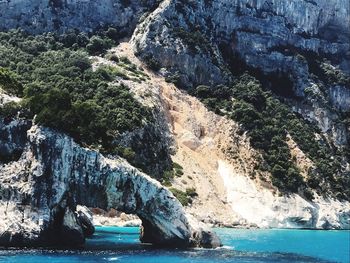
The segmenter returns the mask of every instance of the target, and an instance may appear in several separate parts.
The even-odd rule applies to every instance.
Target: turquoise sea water
[[[224,244],[224,248],[214,249],[202,249],[176,250],[157,249],[147,245],[141,245],[138,238],[139,232],[138,228],[99,227],[93,238],[89,239],[83,250],[58,250],[60,251],[34,249],[28,250],[0,250],[0,262],[22,263],[39,263],[44,262],[55,263],[78,262],[122,262],[171,263],[176,262],[185,263],[189,262],[198,263],[233,262],[346,262],[350,262],[350,231],[324,231],[302,230],[248,230],[226,229],[216,229]]]

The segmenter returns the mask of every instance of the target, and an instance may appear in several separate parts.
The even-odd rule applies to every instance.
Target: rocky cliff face
[[[321,64],[325,58],[332,67],[338,68],[350,75],[350,20],[349,16],[350,6],[349,2],[344,0],[320,1],[312,1],[300,0],[291,2],[279,0],[209,1],[204,0],[187,2],[182,0],[148,1],[63,1],[59,0],[35,1],[12,0],[0,2],[0,30],[20,27],[31,32],[63,31],[74,29],[89,31],[111,24],[115,25],[119,30],[120,37],[133,35],[134,51],[145,61],[166,68],[165,75],[177,78],[180,86],[187,88],[202,84],[213,86],[229,82],[237,72],[247,70],[261,77],[277,94],[289,98],[304,99],[302,104],[291,101],[296,111],[302,114],[304,118],[316,123],[338,148],[348,144],[349,136],[346,126],[342,122],[341,112],[348,112],[350,82],[340,83],[319,83],[324,74],[314,62]],[[316,112],[321,112],[329,120],[325,124]],[[322,101],[327,101],[335,110],[329,111]],[[275,81],[270,82],[272,74]],[[25,15],[29,11],[31,16]]]
[[[190,223],[181,205],[167,189],[163,187],[156,181],[138,171],[122,160],[110,160],[95,152],[81,147],[74,143],[70,137],[47,129],[33,126],[28,130],[13,130],[12,138],[22,138],[26,133],[27,143],[17,146],[24,150],[19,160],[4,164],[0,168],[0,208],[1,212],[0,221],[0,245],[5,246],[65,245],[74,246],[82,245],[86,235],[91,234],[89,220],[80,211],[76,213],[76,204],[83,204],[91,207],[114,208],[128,213],[137,214],[142,221],[143,229],[141,236],[141,241],[164,246],[216,246],[220,245],[218,238],[212,232],[201,229],[194,221]],[[8,126],[21,126],[21,122],[13,121]],[[8,129],[2,125],[1,134]],[[206,238],[201,237],[206,234]]]
[[[133,37],[135,50],[146,62],[151,58],[167,69],[165,75],[178,77],[181,86],[187,88],[201,84],[213,86],[229,82],[234,74],[247,70],[258,76],[279,95],[289,98],[304,99],[303,104],[295,104],[296,111],[302,113],[305,118],[317,124],[337,146],[347,145],[349,136],[344,125],[339,125],[340,118],[338,113],[333,110],[329,111],[322,101],[326,101],[336,108],[347,111],[349,82],[339,85],[335,83],[326,83],[326,91],[321,91],[323,87],[318,80],[322,74],[315,67],[313,61],[327,59],[346,74],[350,74],[350,26],[350,6],[348,1],[308,1],[300,0],[291,2],[285,1],[193,1],[188,3],[180,1],[165,1],[137,27]],[[328,120],[326,125],[320,117],[312,113],[322,111]]]
[[[30,32],[37,33],[51,31],[65,31],[69,29],[76,29],[84,31],[91,31],[100,27],[112,24],[118,26],[122,35],[126,35],[131,33],[141,15],[145,12],[156,7],[157,1],[150,0],[144,1],[116,1],[110,0],[96,1],[76,0],[78,1],[52,0],[39,1],[13,0],[0,0],[0,29],[5,30],[19,27]]]
[[[222,71],[219,75],[217,69],[226,66],[222,61],[237,58],[227,55],[236,53],[247,65],[261,70],[265,73],[275,72],[279,71],[287,74],[299,84],[296,90],[296,94],[302,94],[308,78],[308,68],[304,61],[293,56],[293,52],[300,51],[301,55],[308,52],[332,57],[343,70],[349,72],[349,21],[349,3],[345,1],[320,1],[316,2],[300,0],[291,2],[281,1],[246,1],[199,1],[187,3],[182,1],[164,1],[159,8],[139,25],[134,38],[136,51],[140,52],[143,57],[152,54],[163,66],[174,67],[181,72],[186,73],[186,84],[193,84],[222,83],[224,76]],[[197,39],[190,39],[189,32],[193,33]],[[204,68],[200,60],[205,60],[208,65]],[[191,44],[195,45],[191,51]]]
[[[348,37],[350,33],[349,25],[349,3],[345,1],[319,1],[315,2],[302,0],[290,2],[282,1],[199,1],[188,3],[181,1],[164,1],[160,7],[139,26],[135,39],[136,50],[142,52],[143,57],[151,52],[163,65],[176,67],[176,69],[185,72],[191,67],[195,69],[197,65],[196,61],[201,57],[210,63],[206,69],[201,68],[197,71],[215,72],[215,67],[223,66],[220,62],[225,59],[234,59],[226,53],[237,53],[247,65],[262,70],[266,73],[279,71],[294,75],[300,86],[297,92],[301,95],[304,82],[308,78],[299,71],[307,71],[307,67],[304,62],[296,59],[289,53],[296,49],[301,52],[313,52],[330,56],[340,64],[343,69],[349,72],[349,58],[347,52],[349,48]],[[179,32],[180,28],[198,35],[199,41],[203,39],[204,43],[194,43],[197,47],[192,50],[194,55],[189,54],[187,34]],[[193,75],[187,77],[197,84],[210,83],[213,79],[213,74],[196,75],[197,70],[190,70]],[[184,68],[179,64],[185,55],[189,56]],[[332,28],[337,28],[336,33]]]

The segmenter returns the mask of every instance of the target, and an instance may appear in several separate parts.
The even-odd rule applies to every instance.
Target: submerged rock
[[[191,238],[198,227],[194,224],[190,224],[182,206],[172,193],[155,180],[137,170],[122,159],[111,160],[94,151],[83,148],[74,142],[72,138],[52,130],[36,126],[32,126],[27,132],[28,139],[20,159],[0,166],[0,246],[47,246],[51,245],[60,246],[79,246],[83,244],[86,236],[92,235],[91,215],[83,208],[76,209],[78,204],[105,209],[114,208],[127,213],[136,214],[142,220],[143,230],[140,237],[141,241],[163,246],[183,247],[208,245],[207,241],[201,242],[202,236],[194,243]],[[218,246],[221,242],[215,242],[212,246]],[[207,235],[215,235],[213,232]]]

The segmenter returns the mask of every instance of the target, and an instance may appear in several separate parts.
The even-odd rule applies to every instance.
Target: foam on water
[[[111,258],[106,258],[107,261],[117,261],[121,259],[118,257],[109,257]]]

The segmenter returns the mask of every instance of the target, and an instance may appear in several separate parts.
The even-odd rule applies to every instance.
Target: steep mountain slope
[[[194,187],[198,195],[186,209],[191,214],[204,222],[216,225],[239,226],[315,228],[349,228],[350,203],[322,197],[315,194],[315,199],[311,202],[297,194],[281,196],[277,188],[272,185],[268,173],[257,170],[260,154],[252,148],[246,134],[240,135],[238,124],[226,118],[209,111],[199,100],[181,91],[172,84],[165,81],[164,78],[145,68],[144,69],[150,78],[143,85],[130,85],[131,89],[144,104],[155,105],[164,111],[170,134],[166,130],[164,134],[174,138],[175,155],[171,158],[183,167],[183,175],[174,179],[171,186],[180,190],[190,187]],[[305,173],[307,169],[312,163],[291,139],[290,146],[301,170]],[[146,67],[134,56],[129,43],[122,43],[112,51],[121,56],[126,56],[135,64],[140,67]],[[149,96],[141,98],[146,94],[153,94]]]
[[[201,84],[211,85],[227,83],[232,75],[229,73],[237,73],[248,70],[260,77],[271,88],[278,94],[289,98],[302,99],[303,103],[291,102],[296,111],[300,112],[305,118],[316,122],[322,130],[329,135],[336,145],[347,145],[348,137],[345,127],[339,123],[339,113],[328,107],[327,101],[334,107],[346,112],[349,110],[349,76],[342,82],[340,74],[334,80],[319,82],[327,77],[322,66],[335,70],[331,64],[338,65],[345,73],[350,74],[349,42],[350,36],[349,17],[350,7],[348,1],[323,1],[313,2],[301,0],[290,3],[285,1],[199,1],[187,3],[180,1],[164,1],[159,8],[139,25],[134,35],[135,51],[147,60],[150,57],[168,69],[167,75],[177,74],[180,85],[186,88]]]
[[[209,108],[239,121],[254,139],[253,147],[264,152],[269,171],[281,177],[290,169],[290,174],[300,174],[295,167],[299,165],[288,156],[282,161],[277,153],[279,147],[286,147],[287,135],[291,137],[315,164],[308,172],[308,185],[322,185],[322,181],[312,182],[312,177],[325,179],[328,185],[319,192],[329,189],[339,181],[341,185],[339,193],[346,192],[344,197],[348,199],[349,194],[345,186],[349,184],[349,95],[350,84],[349,71],[349,3],[340,1],[321,1],[317,2],[303,1],[295,1],[291,3],[283,1],[201,1],[186,3],[179,1],[165,1],[136,28],[132,41],[135,53],[154,69],[162,68],[161,74],[181,88],[192,91],[205,101]],[[288,125],[288,110],[282,113],[283,104],[296,113]],[[271,131],[271,139],[266,139],[272,121],[280,124],[272,124],[275,128],[280,127],[281,131]],[[261,100],[254,99],[245,94],[258,92]],[[281,108],[280,114],[284,116],[279,119],[272,117],[279,111],[274,109]],[[251,79],[246,77],[245,72],[255,78]],[[276,96],[280,102],[271,102]],[[301,122],[297,120],[300,115],[303,119]],[[289,156],[290,150],[283,150]],[[223,83],[227,88],[218,87]],[[293,189],[291,184],[287,190]],[[198,85],[207,85],[199,88]]]

